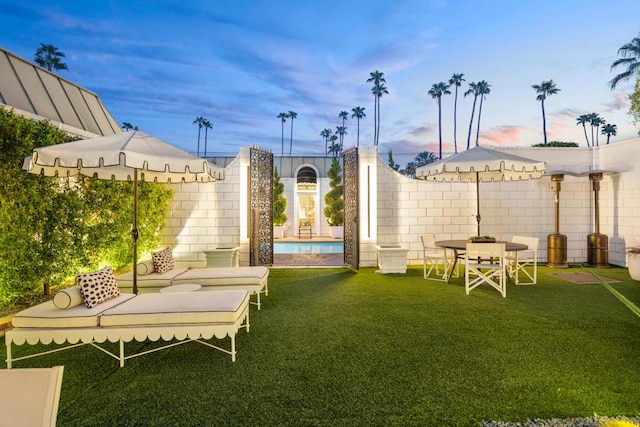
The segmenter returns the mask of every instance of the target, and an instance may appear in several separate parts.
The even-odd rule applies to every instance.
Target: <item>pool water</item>
[[[342,241],[338,242],[275,242],[273,246],[274,254],[305,254],[328,253],[343,253],[343,249],[344,245]]]

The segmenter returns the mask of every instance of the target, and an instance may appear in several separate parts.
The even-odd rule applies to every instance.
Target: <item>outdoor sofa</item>
[[[89,344],[118,359],[122,368],[125,360],[191,341],[195,341],[231,355],[232,361],[236,360],[235,337],[240,327],[249,331],[249,292],[239,289],[208,292],[151,293],[142,295],[120,294],[89,308],[79,286],[59,292],[53,299],[17,313],[12,320],[13,328],[7,330],[5,336],[7,355],[7,368],[11,368],[14,361],[30,358],[82,345]],[[13,357],[11,345],[36,344],[40,342],[46,345],[53,341],[57,344],[70,343],[64,347],[20,357]],[[146,351],[125,355],[124,343],[134,340],[141,342],[147,340],[177,341]],[[230,336],[230,351],[207,342],[214,337],[221,339]],[[106,341],[119,343],[118,355],[101,345]]]

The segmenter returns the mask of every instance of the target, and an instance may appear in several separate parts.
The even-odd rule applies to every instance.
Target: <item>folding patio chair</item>
[[[508,273],[513,278],[516,285],[532,285],[537,283],[537,252],[539,241],[537,237],[514,236],[512,238],[512,243],[518,243],[528,245],[528,250],[513,252],[508,252],[506,256]],[[529,280],[525,282],[520,282],[519,277],[521,271]],[[531,274],[527,269],[527,267],[532,267]]]
[[[40,426],[55,426],[56,424],[64,367],[57,366],[50,368],[34,368],[4,369],[0,370],[0,425],[23,426],[35,427]]]
[[[452,274],[456,277],[459,277],[457,270],[451,271],[454,265],[455,258],[453,254],[449,253],[448,249],[441,247],[435,246],[435,236],[431,234],[425,234],[420,236],[423,249],[423,268],[424,278],[428,280],[441,281],[447,281],[448,274]],[[443,271],[440,273],[441,266]]]
[[[467,243],[465,255],[465,288],[467,296],[471,290],[484,283],[488,284],[497,290],[506,299],[506,278],[505,247],[505,243]]]

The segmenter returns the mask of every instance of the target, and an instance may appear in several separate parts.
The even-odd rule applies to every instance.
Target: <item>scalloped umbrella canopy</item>
[[[124,181],[133,181],[133,193],[134,212],[132,233],[134,250],[133,269],[133,291],[137,294],[137,185],[138,179],[160,183],[193,182],[212,182],[224,179],[224,171],[211,165],[206,161],[168,143],[139,131],[134,131],[49,146],[35,148],[30,156],[24,160],[23,169],[30,173],[55,177],[67,177],[77,175],[91,176],[100,179]]]
[[[476,183],[477,233],[480,236],[480,201],[479,182],[518,181],[541,178],[545,174],[546,168],[546,163],[499,151],[477,146],[471,149],[442,160],[420,167],[416,169],[416,176],[420,179],[439,182],[461,182]]]

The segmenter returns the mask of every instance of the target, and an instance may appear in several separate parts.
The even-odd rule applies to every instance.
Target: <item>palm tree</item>
[[[464,93],[464,97],[469,95],[473,95],[474,99],[472,108],[472,112],[469,126],[467,142],[467,150],[471,149],[470,148],[470,140],[472,128],[473,120],[475,114],[476,102],[479,95],[478,88],[478,83],[472,82],[469,85],[469,89]]]
[[[325,128],[320,134],[325,140],[325,155],[328,154],[328,138],[331,137],[332,133],[331,129]]]
[[[347,128],[344,126],[337,126],[336,131],[336,135],[339,135],[340,143],[339,143],[342,150],[344,146],[343,142],[344,138],[344,134],[345,136],[347,132],[346,131]]]
[[[361,119],[367,116],[364,112],[365,108],[357,106],[357,107],[352,108],[352,114],[351,118],[357,118],[357,147],[359,147],[359,125],[360,119]]]
[[[197,151],[197,156],[199,156],[201,130],[204,125],[204,123],[206,119],[201,116],[197,116],[199,117],[196,117],[192,124],[196,124],[198,127]]]
[[[297,119],[297,113],[293,111],[289,111],[288,114],[288,118],[292,119],[291,120],[291,131],[289,156],[291,156],[292,149],[293,131],[293,121],[296,117]]]
[[[416,177],[416,173],[417,165],[412,161],[407,163],[404,170],[400,172],[406,176],[414,178]]]
[[[610,68],[612,70],[617,67],[622,66],[626,67],[625,71],[615,76],[609,83],[611,89],[613,90],[620,81],[627,80],[634,76],[640,69],[640,36],[634,38],[631,42],[623,45],[618,51],[618,55],[622,57],[613,62]]]
[[[579,116],[576,120],[576,125],[582,125],[583,127],[585,137],[587,145],[588,148],[590,145],[588,137],[586,130],[586,123],[590,122],[590,118],[588,114],[584,114]]]
[[[392,168],[393,170],[398,171],[400,166],[399,164],[395,163],[394,159],[393,158],[392,150],[390,147],[388,150],[388,158],[387,162],[388,166]]]
[[[431,89],[429,89],[428,93],[432,98],[437,100],[438,106],[438,117],[439,139],[439,159],[442,159],[442,137],[441,114],[441,99],[443,95],[452,93],[449,90],[449,85],[443,82],[439,83],[433,84]]]
[[[334,134],[329,137],[329,141],[331,141],[331,145],[329,147],[329,153],[333,153],[333,157],[337,157],[341,150],[341,147],[339,143],[336,143],[338,136]]]
[[[375,71],[370,73],[370,77],[366,82],[373,82],[374,85],[371,90],[374,95],[374,146],[378,146],[379,136],[379,125],[380,115],[379,100],[384,93],[389,93],[383,83],[387,83],[384,77],[384,72]]]
[[[616,136],[617,132],[617,125],[613,124],[606,124],[602,127],[601,132],[603,135],[607,134],[607,140],[606,144],[609,145],[610,135]]]
[[[204,157],[207,157],[207,147],[208,133],[208,129],[212,129],[212,124],[208,119],[204,119],[203,124],[204,129],[205,127],[205,138],[204,153]]]
[[[415,163],[416,167],[420,167],[434,162],[439,159],[438,158],[434,153],[428,151],[424,151],[416,155],[416,156],[413,161]]]
[[[595,127],[595,136],[596,134],[595,146],[599,146],[599,134],[600,126],[606,124],[606,120],[600,117],[597,113],[593,113],[593,118],[591,119],[591,123],[592,127]]]
[[[134,128],[132,124],[128,122],[122,122],[122,127],[124,131],[129,131],[133,129]]]
[[[476,140],[476,146],[480,145],[479,144],[479,134],[481,115],[482,110],[483,100],[490,92],[490,86],[487,81],[481,80],[483,81],[478,82],[478,91],[480,98],[480,103],[479,107],[477,127]]]
[[[544,81],[539,85],[532,85],[532,88],[535,89],[538,95],[536,99],[541,102],[543,125],[544,144],[547,144],[546,123],[545,110],[544,106],[544,102],[547,97],[557,93],[561,90],[556,87],[552,79],[548,81]]]
[[[34,61],[40,66],[47,69],[48,71],[57,70],[68,70],[67,65],[61,61],[61,58],[65,57],[65,54],[52,44],[48,44],[40,43],[40,47],[36,51]]]
[[[455,86],[454,110],[454,153],[457,154],[457,107],[458,89],[465,80],[462,73],[458,74],[454,73],[448,82],[450,86],[451,85]]]
[[[282,112],[278,114],[277,118],[281,119],[281,157],[285,156],[284,155],[284,122],[285,124],[287,117],[288,119],[288,114],[283,112]]]

